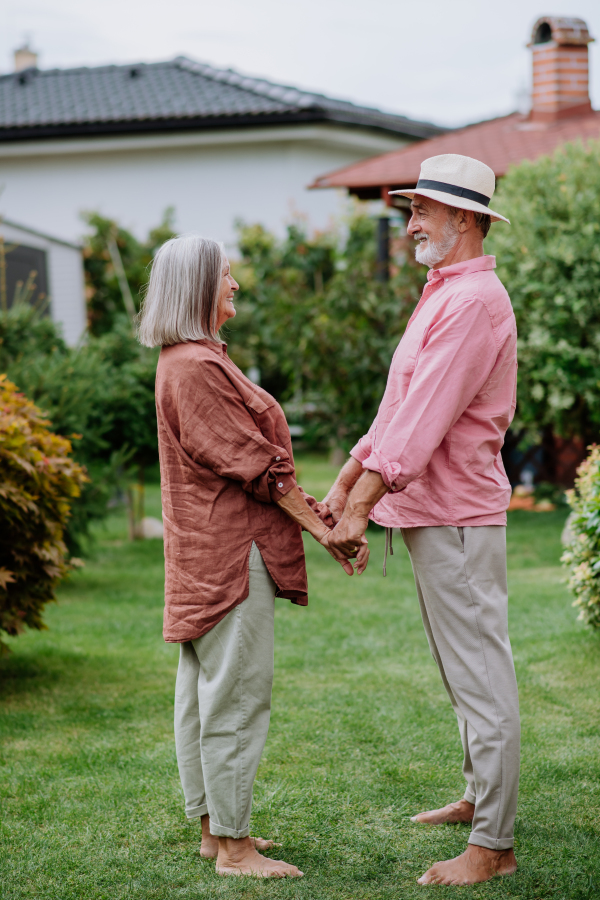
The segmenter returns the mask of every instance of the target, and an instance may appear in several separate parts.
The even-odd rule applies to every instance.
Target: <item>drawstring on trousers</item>
[[[386,577],[386,566],[388,553],[388,549],[390,555],[393,555],[392,537],[393,533],[393,529],[386,527],[385,530],[385,546],[383,566],[383,577]]]

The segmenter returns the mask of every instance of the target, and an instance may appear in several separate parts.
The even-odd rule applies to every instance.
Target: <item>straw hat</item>
[[[402,195],[412,199],[416,194],[430,198],[450,206],[486,214],[491,217],[492,222],[499,221],[510,223],[508,219],[488,208],[495,189],[495,176],[493,170],[485,164],[470,157],[454,154],[446,154],[429,158],[422,162],[418,183],[414,189],[390,191],[389,195]]]

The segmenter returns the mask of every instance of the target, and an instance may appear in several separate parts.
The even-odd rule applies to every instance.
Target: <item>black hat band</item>
[[[473,190],[448,183],[427,179],[419,179],[415,191],[420,188],[425,189],[437,190],[442,192],[472,200],[488,207],[491,199],[483,194]]]

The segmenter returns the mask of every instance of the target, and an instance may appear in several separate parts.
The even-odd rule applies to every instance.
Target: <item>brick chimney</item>
[[[37,68],[38,57],[36,53],[30,49],[28,43],[26,43],[22,46],[14,51],[14,71],[19,72],[31,68]]]
[[[531,40],[528,46],[532,48],[533,58],[533,83],[531,120],[549,122],[573,116],[583,115],[592,112],[589,90],[588,44],[594,40],[590,35],[586,23],[580,18],[547,16],[539,18],[533,28]]]

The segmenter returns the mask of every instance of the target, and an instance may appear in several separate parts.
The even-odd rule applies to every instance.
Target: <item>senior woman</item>
[[[353,564],[328,547],[330,511],[296,485],[290,434],[281,406],[265,391],[251,382],[230,360],[218,331],[235,312],[233,299],[238,287],[219,243],[188,234],[165,242],[155,257],[139,326],[139,340],[146,346],[162,346],[155,378],[164,527],[165,577],[164,640],[181,644],[175,696],[175,733],[177,758],[188,818],[202,818],[201,856],[216,857],[217,873],[283,877],[303,875],[296,866],[260,855],[274,843],[248,836],[253,784],[268,732],[273,674],[274,632],[274,597],[284,597],[299,605],[307,605],[307,582],[301,529],[305,529],[337,559],[349,575]],[[369,550],[363,542],[355,566],[359,573],[365,569]]]

